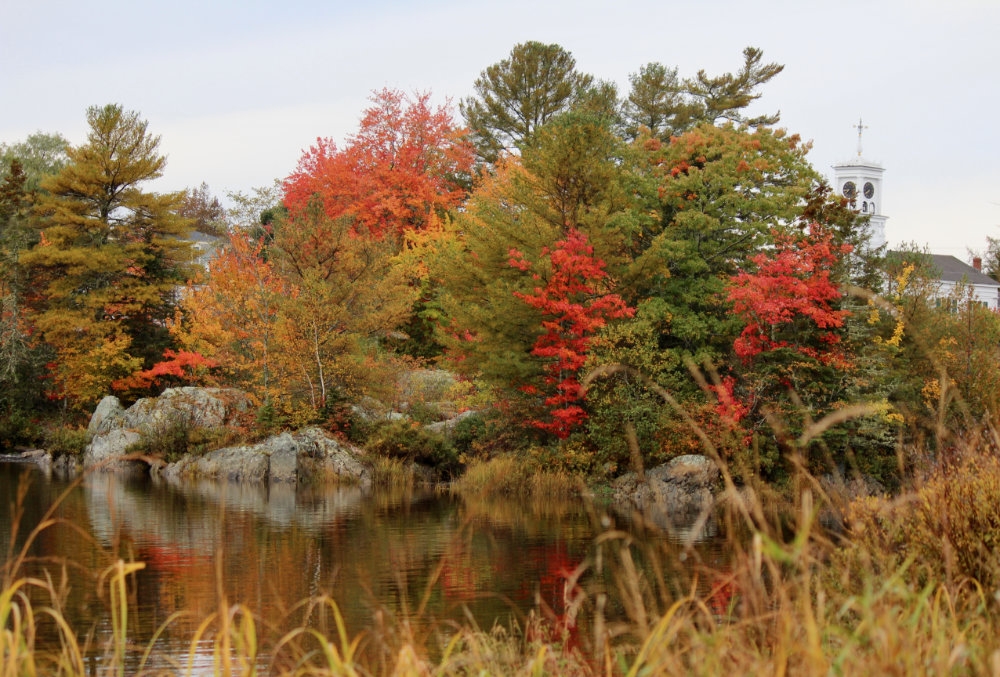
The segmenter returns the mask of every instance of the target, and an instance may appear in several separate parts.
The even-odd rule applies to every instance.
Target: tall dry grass
[[[692,544],[638,539],[611,526],[595,539],[590,556],[567,576],[558,612],[540,601],[535,613],[510,624],[481,629],[471,617],[459,624],[429,617],[427,610],[437,577],[432,575],[419,606],[392,614],[377,608],[373,631],[351,636],[334,600],[321,596],[292,605],[288,614],[302,620],[292,630],[282,629],[244,606],[228,603],[219,573],[217,609],[199,619],[184,655],[161,651],[158,639],[184,612],[169,617],[144,646],[129,641],[134,612],[128,586],[143,564],[111,557],[95,583],[102,589],[110,633],[99,639],[87,628],[71,628],[63,611],[67,577],[25,575],[30,543],[57,522],[52,508],[5,561],[0,592],[0,677],[27,675],[90,675],[96,663],[99,674],[332,675],[708,675],[731,674],[818,675],[1000,675],[1000,437],[990,425],[936,433],[935,448],[948,450],[947,458],[925,464],[909,478],[901,495],[853,499],[808,474],[801,450],[823,431],[864,410],[859,407],[813,423],[789,447],[787,462],[794,472],[789,501],[779,509],[767,486],[738,487],[711,440],[702,434],[705,450],[721,466],[725,492],[717,518],[725,527],[724,557],[706,557]],[[578,490],[568,478],[530,478],[515,459],[501,457],[469,468],[458,491],[478,495],[523,494],[526,486],[551,496]],[[396,466],[381,471],[385,485],[411,486]],[[845,517],[840,529],[819,527],[822,514]],[[908,452],[909,457],[927,456],[921,448]]]
[[[289,613],[301,613],[302,624],[280,634],[246,607],[227,603],[220,577],[218,609],[200,620],[185,655],[161,655],[157,639],[178,617],[170,617],[144,647],[130,644],[129,582],[143,563],[115,560],[96,579],[106,599],[111,635],[102,643],[85,629],[69,627],[61,608],[65,587],[51,578],[17,574],[27,551],[23,548],[6,564],[0,602],[0,675],[90,675],[96,659],[100,674],[333,675],[494,675],[945,674],[1000,675],[1000,564],[995,547],[1000,531],[1000,468],[996,447],[981,438],[949,463],[940,465],[901,496],[860,499],[848,504],[849,521],[844,532],[833,533],[818,526],[819,514],[837,503],[813,478],[801,477],[792,522],[775,520],[753,491],[731,496],[718,518],[728,525],[725,561],[710,561],[695,548],[651,540],[642,545],[629,533],[610,529],[596,539],[592,554],[566,581],[564,604],[558,614],[541,604],[536,612],[511,625],[480,629],[473,620],[456,624],[427,619],[424,605],[393,617],[380,610],[380,628],[351,637],[334,601],[326,597],[304,600]],[[34,528],[34,535],[55,523],[50,516]]]

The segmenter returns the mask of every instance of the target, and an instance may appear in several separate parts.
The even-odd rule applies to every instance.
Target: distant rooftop
[[[970,284],[1000,286],[998,282],[952,255],[930,254],[929,256],[934,267],[940,271],[940,280],[959,283],[965,277]]]

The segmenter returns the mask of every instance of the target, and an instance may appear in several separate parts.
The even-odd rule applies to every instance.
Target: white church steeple
[[[887,218],[882,212],[882,177],[884,169],[880,164],[863,158],[862,151],[862,132],[867,128],[860,118],[856,127],[858,131],[857,156],[850,160],[833,165],[834,175],[834,189],[848,199],[852,207],[862,215],[869,217],[870,246],[874,249],[886,244],[885,225]]]

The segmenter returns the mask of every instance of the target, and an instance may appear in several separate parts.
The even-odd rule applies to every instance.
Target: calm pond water
[[[98,638],[108,635],[107,594],[97,595],[97,573],[120,557],[146,563],[135,579],[130,634],[135,645],[145,646],[158,627],[177,610],[190,614],[172,622],[157,644],[159,654],[185,656],[198,623],[218,608],[220,588],[230,604],[242,603],[278,632],[310,623],[294,603],[322,594],[329,594],[340,606],[350,633],[377,632],[378,618],[412,616],[426,603],[415,624],[472,618],[484,629],[519,618],[542,603],[561,614],[566,576],[583,561],[593,561],[596,538],[610,528],[622,530],[639,545],[682,549],[678,537],[695,543],[689,550],[699,559],[717,562],[721,556],[713,522],[695,537],[641,526],[635,519],[579,502],[534,504],[521,500],[481,502],[428,491],[392,494],[349,487],[254,486],[212,481],[191,481],[174,485],[159,480],[94,473],[69,489],[55,513],[66,522],[45,529],[32,543],[27,571],[46,569],[58,580],[64,569],[70,586],[65,611],[71,626],[83,633],[93,628]],[[0,551],[6,559],[70,484],[26,464],[0,461]],[[28,488],[18,531],[14,532],[14,502],[19,486]]]

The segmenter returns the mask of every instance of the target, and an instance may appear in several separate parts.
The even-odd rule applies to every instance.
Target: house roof
[[[940,273],[940,280],[951,282],[958,282],[965,278],[969,284],[986,285],[1000,287],[1000,283],[953,256],[949,255],[930,254],[930,258],[933,265]]]
[[[191,230],[182,238],[192,243],[202,243],[212,245],[216,245],[221,241],[221,237],[212,235],[195,230]]]

